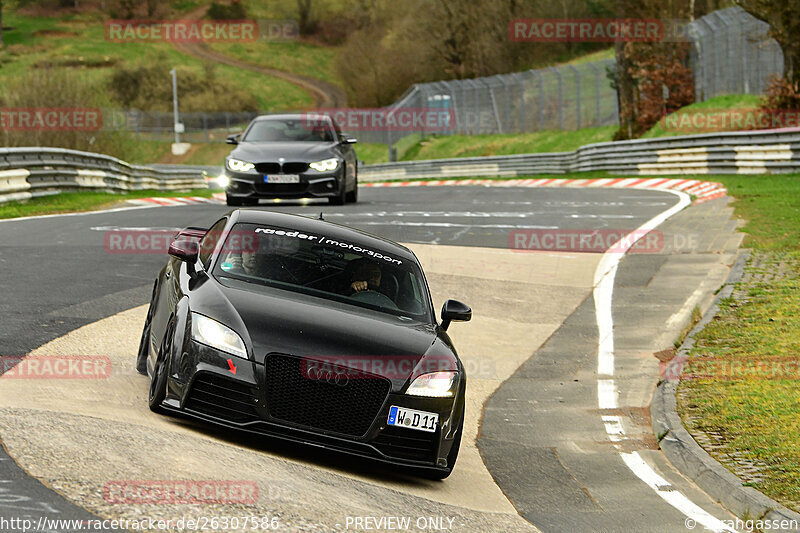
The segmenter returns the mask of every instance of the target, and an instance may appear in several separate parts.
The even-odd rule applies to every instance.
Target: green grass
[[[512,134],[476,135],[472,136],[458,135],[429,137],[407,150],[402,158],[403,160],[434,159],[458,157],[471,157],[495,155],[507,155],[527,153],[560,152],[574,150],[586,144],[610,141],[617,127],[588,128],[576,131],[543,131],[531,133]]]
[[[89,211],[106,208],[120,202],[133,199],[155,197],[173,197],[192,196],[211,197],[212,191],[208,189],[199,189],[188,191],[168,191],[146,190],[120,193],[97,192],[91,191],[69,192],[18,202],[11,202],[4,204],[0,204],[0,219],[17,218],[17,217]]]
[[[751,95],[741,94],[743,95],[725,95],[712,98],[703,102],[693,104],[684,107],[675,113],[677,115],[676,119],[680,122],[680,117],[684,115],[690,115],[696,113],[704,113],[737,109],[754,109],[759,107],[759,96]],[[663,119],[641,137],[643,138],[664,137],[705,133],[723,130],[719,129],[687,129],[684,127],[670,127],[668,122]]]
[[[743,302],[732,299],[721,302],[719,315],[696,338],[689,370],[700,373],[709,368],[734,368],[757,369],[759,364],[774,364],[773,358],[786,358],[789,372],[758,377],[753,370],[740,374],[741,379],[726,379],[722,376],[685,380],[680,384],[679,409],[689,430],[721,434],[721,446],[707,451],[732,469],[731,453],[760,465],[763,481],[750,483],[753,487],[800,512],[800,430],[797,358],[800,350],[800,250],[800,175],[712,177],[724,184],[736,199],[733,205],[737,216],[747,221],[743,229],[748,235],[745,245],[753,249],[758,262],[749,266],[748,271],[756,276],[782,269],[782,274],[772,279],[741,284],[736,288],[747,297]],[[699,358],[712,358],[713,366]]]
[[[214,43],[209,46],[214,50],[234,58],[264,67],[291,72],[326,81],[335,84],[340,84],[334,69],[334,60],[338,53],[338,48],[302,42],[271,42],[259,40],[245,43]]]
[[[204,70],[202,60],[180,53],[170,43],[158,42],[133,42],[115,43],[106,40],[103,23],[87,15],[66,19],[27,16],[12,12],[4,12],[4,24],[14,29],[4,32],[4,42],[8,45],[0,48],[0,86],[6,79],[12,79],[46,61],[58,68],[80,68],[86,82],[97,86],[99,91],[109,81],[117,64],[141,65],[156,61],[163,54],[172,65],[186,67],[200,73]],[[288,82],[261,74],[224,65],[217,65],[217,71],[219,76],[227,79],[254,95],[263,110],[279,110],[311,106],[313,100],[306,91]],[[61,33],[34,35],[42,31],[53,31]]]

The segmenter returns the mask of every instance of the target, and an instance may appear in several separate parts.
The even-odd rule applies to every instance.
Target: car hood
[[[240,288],[224,285],[215,280],[203,284],[203,298],[192,298],[194,310],[207,315],[233,328],[244,339],[251,357],[257,362],[263,364],[268,353],[283,353],[338,364],[345,360],[355,368],[367,369],[392,380],[396,389],[417,373],[420,360],[436,346],[435,369],[458,369],[455,354],[438,342],[434,324],[407,323],[398,317],[297,293],[255,285]],[[194,305],[199,299],[201,306]],[[212,305],[201,305],[205,301]]]
[[[288,162],[294,161],[311,162],[337,156],[337,143],[311,142],[246,142],[238,145],[231,153],[231,157],[254,163],[265,162],[276,162],[279,158],[283,158]]]

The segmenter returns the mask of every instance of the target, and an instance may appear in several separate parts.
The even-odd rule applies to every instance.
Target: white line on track
[[[690,197],[685,192],[666,190],[680,198],[677,204],[648,221],[621,241],[627,244],[625,250],[605,253],[595,271],[593,292],[598,333],[598,405],[600,409],[616,409],[618,392],[614,378],[614,344],[612,306],[614,282],[619,263],[625,252],[649,231],[654,229],[670,217],[691,203]],[[622,452],[619,443],[625,440],[626,436],[621,418],[617,416],[605,415],[602,419],[609,439],[618,451],[623,461],[634,474],[649,486],[664,500],[686,516],[690,520],[702,525],[709,531],[737,533],[721,521],[702,509],[655,472],[651,466],[636,452],[628,453]]]

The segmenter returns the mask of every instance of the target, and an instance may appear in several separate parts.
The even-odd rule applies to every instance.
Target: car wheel
[[[347,197],[346,188],[346,182],[343,177],[341,185],[339,189],[339,193],[334,197],[329,198],[329,203],[333,205],[345,205]]]
[[[149,407],[153,412],[159,413],[163,412],[161,405],[166,396],[166,385],[168,372],[167,363],[172,348],[174,333],[174,322],[168,328],[158,354],[157,360],[152,373],[148,399]]]
[[[143,330],[137,355],[136,370],[143,375],[147,375],[147,358],[149,354],[149,338],[151,334],[151,329],[152,317],[154,310],[154,304],[158,285],[156,281],[154,287]]]
[[[236,198],[226,195],[226,204],[229,206],[242,206],[243,204],[243,200],[239,198]]]
[[[357,203],[358,199],[358,182],[357,173],[354,182],[354,186],[353,190],[349,193],[347,193],[347,202],[353,203]]]

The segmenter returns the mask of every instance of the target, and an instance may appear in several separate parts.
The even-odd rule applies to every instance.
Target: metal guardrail
[[[187,190],[207,187],[202,170],[215,167],[153,166],[132,165],[113,157],[95,153],[55,148],[0,148],[0,203],[56,194],[62,191],[87,189],[113,191],[124,191],[148,189],[165,190]]]
[[[590,144],[570,152],[412,161],[359,166],[359,176],[362,181],[383,181],[393,179],[469,177],[488,176],[500,177],[604,171],[614,174],[647,175],[762,174],[800,172],[800,130],[732,132]],[[122,191],[149,189],[166,190],[184,190],[207,187],[203,172],[213,176],[221,171],[220,167],[168,165],[142,166],[132,165],[113,157],[100,154],[53,148],[0,148],[0,203],[54,194],[64,190],[79,190],[84,189]]]
[[[427,160],[367,165],[360,168],[358,177],[365,181],[379,181],[395,179],[466,177],[478,176],[521,176],[543,174],[561,174],[594,171],[606,171],[613,174],[644,175],[723,174],[760,174],[800,172],[800,131],[748,131],[599,143],[587,145],[570,152]]]

